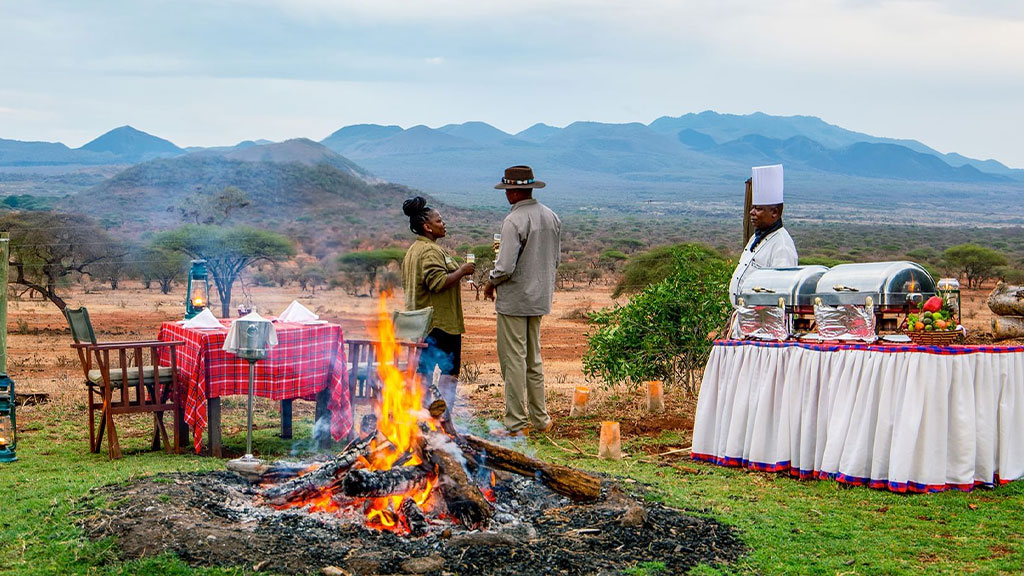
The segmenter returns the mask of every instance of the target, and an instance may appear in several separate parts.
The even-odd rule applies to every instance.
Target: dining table
[[[996,486],[1020,478],[1024,473],[1024,345],[960,345],[938,346],[884,343],[715,340],[699,391],[691,454],[695,460],[762,471],[786,473],[799,478],[825,479],[899,492],[969,491],[978,486]]]
[[[279,342],[268,351],[266,358],[255,362],[254,395],[281,402],[282,437],[291,437],[291,404],[294,399],[317,401],[314,437],[322,444],[328,437],[338,441],[347,436],[352,427],[345,342],[341,325],[319,320],[308,322],[272,322]],[[233,320],[221,319],[219,327],[189,327],[181,321],[161,323],[158,340],[175,340],[185,342],[177,348],[177,364],[183,389],[180,395],[184,422],[192,429],[194,450],[199,454],[202,450],[204,429],[208,428],[210,454],[221,456],[220,398],[230,395],[248,395],[250,362],[222,349]]]

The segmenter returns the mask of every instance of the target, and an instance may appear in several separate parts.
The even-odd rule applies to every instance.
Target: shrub
[[[719,254],[712,249],[701,244],[680,244],[657,247],[646,252],[637,254],[630,258],[623,268],[622,276],[612,294],[612,298],[637,293],[652,284],[660,282],[668,277],[674,272],[676,264],[675,254],[680,250],[690,248],[703,252],[706,256],[720,258]]]
[[[592,313],[591,319],[595,328],[588,336],[588,348],[583,359],[584,371],[588,377],[601,380],[608,385],[623,383],[633,386],[647,380],[661,380],[669,384],[683,384],[688,393],[695,393],[694,372],[703,368],[710,353],[713,335],[724,326],[731,311],[727,293],[732,270],[731,264],[717,253],[703,245],[685,244],[674,248],[672,252],[673,272],[665,279],[649,286],[633,297],[628,304]]]

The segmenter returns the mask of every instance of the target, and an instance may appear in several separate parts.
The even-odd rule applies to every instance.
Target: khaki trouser
[[[518,431],[528,424],[536,428],[545,428],[551,422],[546,410],[544,380],[540,350],[540,330],[541,316],[511,316],[497,313],[497,345],[500,367],[505,386],[505,409],[504,424],[510,431]]]

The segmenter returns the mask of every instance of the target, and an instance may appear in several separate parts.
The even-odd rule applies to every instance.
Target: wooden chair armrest
[[[185,341],[162,341],[155,340],[151,341],[130,341],[108,342],[93,344],[84,344],[72,345],[76,347],[86,347],[95,350],[108,350],[138,348],[165,347],[172,347],[185,344]]]
[[[420,348],[424,349],[428,347],[427,343],[418,341],[400,340],[397,343],[404,346]]]

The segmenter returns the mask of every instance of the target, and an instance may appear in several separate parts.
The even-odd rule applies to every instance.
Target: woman
[[[407,310],[416,310],[432,306],[434,310],[426,342],[428,346],[422,353],[418,371],[429,378],[437,365],[443,375],[439,384],[443,396],[450,407],[454,407],[456,387],[461,365],[461,336],[465,331],[460,285],[460,280],[475,271],[475,264],[468,263],[458,266],[454,260],[436,241],[446,236],[446,228],[439,212],[428,206],[424,198],[418,196],[404,201],[403,211],[409,218],[410,228],[418,237],[406,252],[402,268]]]

